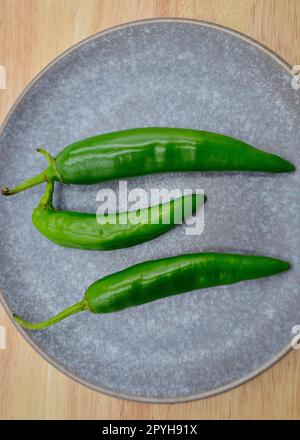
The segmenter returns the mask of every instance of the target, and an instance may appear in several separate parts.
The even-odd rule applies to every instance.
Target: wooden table
[[[292,65],[300,64],[300,0],[68,0],[0,0],[0,64],[5,65],[7,77],[7,90],[0,90],[0,113],[1,121],[22,90],[37,73],[54,58],[75,43],[101,30],[121,23],[143,18],[160,17],[181,17],[205,20],[227,26],[253,37],[279,54]],[[201,401],[184,404],[168,405],[143,404],[120,400],[102,395],[78,384],[54,369],[33,350],[12,325],[0,306],[0,324],[6,327],[7,337],[7,349],[0,351],[0,419],[42,419],[90,419],[127,419],[166,418],[170,419],[259,418],[300,418],[300,351],[294,350],[273,367],[252,381],[224,394]]]

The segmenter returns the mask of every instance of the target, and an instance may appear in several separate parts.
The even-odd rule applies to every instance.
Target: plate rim
[[[224,393],[250,381],[269,369],[283,358],[292,348],[290,343],[276,355],[256,369],[247,375],[235,381],[229,383],[221,387],[215,388],[208,391],[195,394],[177,397],[145,397],[143,396],[118,392],[93,384],[75,375],[45,353],[42,350],[30,337],[28,332],[17,324],[13,318],[10,307],[2,292],[3,290],[0,285],[0,301],[10,321],[16,329],[36,352],[47,362],[60,372],[81,385],[105,395],[116,398],[135,402],[156,404],[183,403],[204,399]],[[223,31],[243,40],[256,47],[272,58],[279,64],[293,77],[291,65],[271,49],[251,37],[229,27],[211,22],[191,18],[169,17],[159,17],[157,18],[151,18],[134,20],[110,27],[95,33],[74,44],[57,56],[38,72],[27,85],[16,99],[5,117],[0,127],[0,136],[1,136],[11,116],[25,95],[38,80],[54,65],[64,57],[88,42],[96,39],[110,33],[135,26],[151,23],[182,23],[193,24]]]

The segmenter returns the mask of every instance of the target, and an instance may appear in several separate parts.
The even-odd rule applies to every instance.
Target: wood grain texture
[[[206,20],[230,27],[246,34],[263,43],[293,65],[300,64],[299,40],[300,36],[300,0],[99,0],[0,0],[0,63],[6,67],[7,77],[7,91],[0,90],[0,116],[2,120],[21,91],[38,72],[55,57],[75,43],[101,30],[121,23],[143,18],[162,17],[182,17]],[[7,337],[7,350],[0,350],[0,419],[36,418],[45,419],[144,419],[158,418],[177,419],[288,418],[293,419],[300,418],[300,351],[293,351],[273,367],[252,381],[224,394],[204,400],[185,404],[161,405],[135,403],[108,397],[90,390],[74,382],[49,365],[29,346],[12,325],[0,306],[0,323],[6,327]]]

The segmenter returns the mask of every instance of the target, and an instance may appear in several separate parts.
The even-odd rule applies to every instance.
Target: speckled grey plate
[[[234,251],[268,255],[290,260],[294,266],[292,271],[275,277],[194,292],[105,316],[79,314],[45,331],[21,333],[53,365],[80,382],[104,393],[143,401],[174,402],[200,398],[228,389],[254,376],[276,361],[288,350],[293,325],[300,324],[299,215],[299,172],[284,175],[238,174],[175,174],[150,176],[130,180],[129,187],[203,188],[208,196],[204,232],[200,237],[185,236],[183,226],[155,240],[130,249],[102,253],[65,249],[52,244],[38,234],[31,223],[31,213],[45,189],[41,186],[11,198],[1,198],[0,217],[0,283],[6,308],[34,321],[42,320],[80,299],[86,287],[98,278],[144,260],[197,251]],[[45,166],[44,160],[34,150],[41,146],[55,155],[64,146],[76,140],[99,133],[139,126],[187,127],[219,132],[242,139],[266,150],[284,156],[299,166],[299,149],[300,93],[292,88],[288,66],[261,46],[229,30],[204,23],[182,20],[156,20],[134,23],[103,32],[74,47],[52,63],[29,86],[8,116],[1,134],[1,183],[11,185],[30,177]],[[102,187],[117,188],[117,181],[104,185],[82,187],[57,185],[55,202],[58,207],[96,211],[96,190]]]

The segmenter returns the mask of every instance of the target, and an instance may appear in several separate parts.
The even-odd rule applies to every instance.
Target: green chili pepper
[[[164,128],[140,128],[100,135],[79,141],[64,148],[55,159],[48,154],[50,165],[46,170],[11,190],[5,187],[1,190],[4,195],[15,194],[33,186],[52,179],[68,184],[93,184],[108,180],[163,172],[212,171],[252,171],[277,173],[295,171],[294,165],[280,157],[255,148],[239,140],[219,134],[188,129]]]
[[[199,194],[194,194],[183,196],[169,202],[136,211],[104,215],[71,211],[61,211],[53,208],[52,201],[54,182],[50,181],[46,186],[46,191],[39,204],[33,212],[32,219],[33,223],[40,233],[52,241],[62,246],[90,250],[110,250],[129,247],[152,239],[168,231],[189,217],[206,200],[206,196]]]
[[[202,288],[235,283],[240,281],[254,279],[274,275],[290,269],[290,263],[269,257],[232,254],[204,253],[196,253],[140,263],[121,271],[103,278],[97,281],[88,287],[82,300],[50,319],[39,323],[30,323],[14,314],[14,319],[23,327],[34,330],[46,328],[75,313],[85,310],[94,313],[107,313],[116,312],[129,307],[137,306],[166,297]]]

